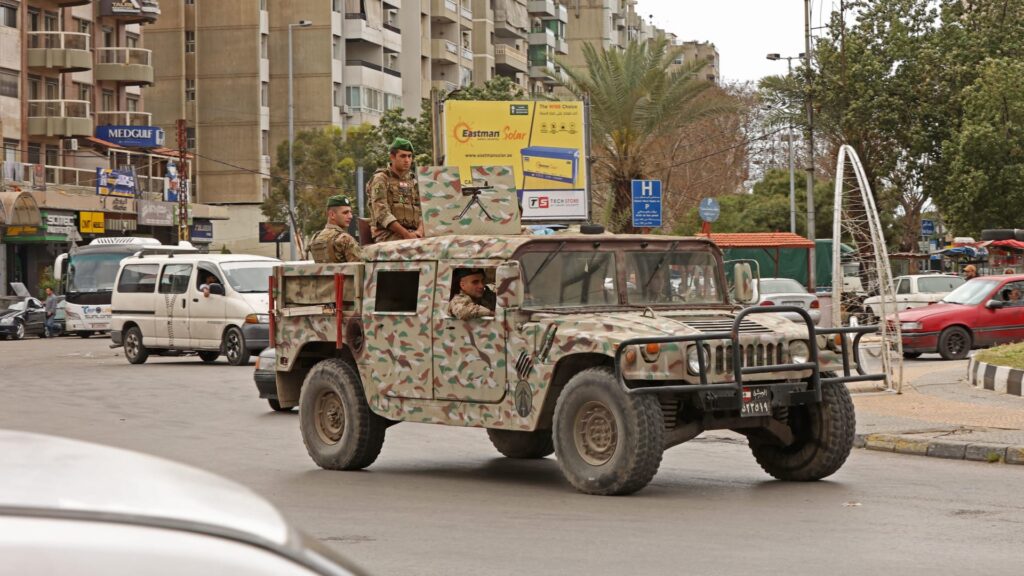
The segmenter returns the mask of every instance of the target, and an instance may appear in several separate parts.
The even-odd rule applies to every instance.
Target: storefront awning
[[[26,226],[37,227],[42,225],[41,217],[37,203],[33,196],[27,192],[12,192],[0,192],[0,226]]]

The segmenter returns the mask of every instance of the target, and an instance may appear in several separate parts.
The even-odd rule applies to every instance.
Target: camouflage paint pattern
[[[517,235],[521,229],[518,200],[513,173],[511,167],[477,167],[472,170],[472,180],[482,186],[485,181],[488,188],[480,190],[476,195],[464,195],[459,169],[453,166],[446,167],[432,166],[418,168],[425,237],[433,237],[451,235]]]

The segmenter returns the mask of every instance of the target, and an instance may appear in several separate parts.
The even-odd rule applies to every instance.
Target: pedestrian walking
[[[414,151],[410,141],[403,138],[396,138],[389,147],[389,165],[376,171],[367,185],[367,194],[370,204],[374,241],[379,242],[423,237],[422,214],[417,182],[411,171]]]
[[[52,288],[48,287],[45,290],[47,295],[44,304],[45,313],[44,336],[48,338],[57,336],[59,333],[59,328],[56,323],[57,296],[53,292]]]
[[[327,215],[327,222],[324,228],[316,234],[310,243],[310,251],[315,262],[320,263],[330,263],[353,262],[361,260],[361,250],[357,241],[350,235],[346,231],[353,217],[353,212],[350,200],[345,195],[334,195],[329,198],[326,205]]]

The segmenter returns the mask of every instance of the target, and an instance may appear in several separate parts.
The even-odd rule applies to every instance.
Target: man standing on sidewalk
[[[45,313],[45,322],[44,333],[46,338],[58,336],[58,329],[56,322],[57,297],[53,292],[52,288],[48,287],[45,289],[47,296],[44,303]]]

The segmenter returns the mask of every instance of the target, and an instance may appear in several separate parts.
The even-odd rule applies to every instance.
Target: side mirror
[[[992,299],[986,302],[985,307],[992,310],[997,309],[1003,308],[1005,304],[1002,300]]]
[[[211,294],[223,296],[226,294],[225,289],[223,285],[218,283],[213,283],[209,285],[209,290]]]
[[[522,307],[523,297],[523,284],[519,261],[509,261],[501,264],[497,267],[495,277],[497,304],[504,309],[517,308]]]
[[[749,304],[754,302],[753,273],[750,264],[746,262],[739,262],[734,264],[733,273],[735,298],[740,303]]]

